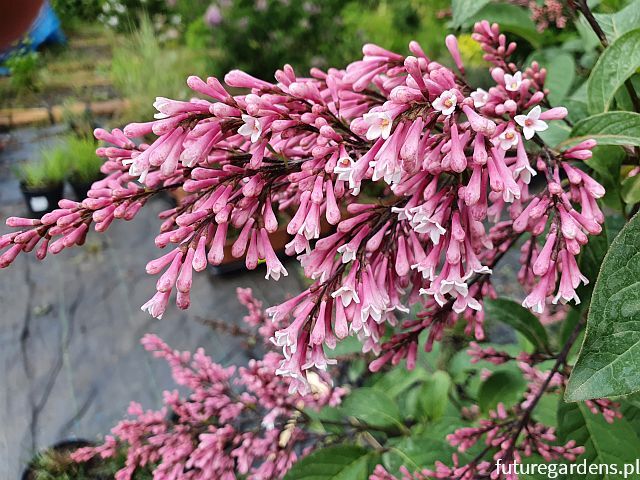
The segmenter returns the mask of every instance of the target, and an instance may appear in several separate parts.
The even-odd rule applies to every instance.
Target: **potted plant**
[[[78,439],[76,440],[67,440],[60,442],[45,450],[36,454],[31,460],[22,475],[22,480],[62,480],[66,479],[83,480],[105,480],[112,479],[118,469],[122,467],[122,461],[118,458],[104,460],[100,459],[94,459],[88,462],[81,464],[74,462],[71,458],[71,453],[82,447],[94,446],[93,442]]]
[[[20,186],[28,209],[32,217],[40,217],[56,208],[59,200],[63,199],[64,182],[67,169],[66,156],[60,148],[46,151],[42,151],[40,159],[26,162],[19,168],[18,173],[20,180]]]
[[[86,198],[88,192],[94,182],[102,177],[100,170],[102,163],[102,159],[95,154],[96,146],[93,139],[70,136],[65,143],[65,151],[69,169],[68,174],[68,180],[78,200]]]

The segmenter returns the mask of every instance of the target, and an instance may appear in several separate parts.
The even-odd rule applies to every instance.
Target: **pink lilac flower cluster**
[[[331,388],[329,379],[313,375],[311,392],[303,396],[288,396],[288,379],[272,375],[282,358],[279,353],[269,352],[261,360],[251,360],[247,367],[224,367],[215,363],[199,348],[194,354],[173,350],[155,335],[147,334],[142,340],[142,344],[157,357],[167,361],[177,384],[190,392],[185,398],[177,390],[164,392],[164,407],[156,411],[144,411],[140,404],[133,402],[127,411],[132,418],[120,422],[101,446],[84,448],[75,452],[71,458],[82,463],[98,455],[104,458],[114,457],[124,450],[126,458],[124,467],[116,473],[116,480],[131,480],[138,469],[153,466],[155,480],[186,479],[200,480],[211,479],[235,479],[239,474],[250,480],[270,480],[281,478],[299,457],[308,453],[312,448],[310,435],[300,420],[300,410],[338,405],[346,392],[340,388]],[[258,303],[248,289],[237,292],[243,303],[250,303],[249,325],[259,318],[254,308]]]
[[[559,29],[562,29],[566,27],[568,20],[568,14],[563,3],[559,0],[546,0],[541,4],[535,0],[530,0],[528,6],[531,12],[531,17],[537,27],[538,31],[542,32],[546,30],[552,25]]]
[[[446,438],[462,454],[484,440],[484,451],[468,463],[463,462],[458,454],[452,455],[452,465],[447,465],[437,460],[433,469],[426,469],[416,472],[411,472],[405,467],[401,467],[402,480],[418,480],[437,479],[460,480],[495,479],[518,480],[518,475],[498,471],[494,466],[499,459],[505,464],[514,462],[521,463],[523,458],[537,453],[547,462],[562,458],[572,462],[584,452],[584,447],[577,446],[575,440],[570,440],[564,445],[556,445],[556,437],[554,429],[536,421],[529,416],[522,415],[525,402],[511,411],[506,409],[502,403],[498,404],[495,410],[490,410],[488,418],[479,419],[477,426],[460,428]],[[369,480],[398,480],[378,464]],[[484,458],[488,452],[493,452],[493,463]]]
[[[535,365],[553,358],[541,353],[531,353],[521,352],[515,357],[506,352],[497,350],[491,346],[484,346],[475,342],[470,342],[467,352],[473,364],[482,361],[486,361],[495,365],[500,365],[512,361],[516,361],[525,378],[528,382],[528,389],[525,395],[525,401],[520,404],[521,409],[527,409],[533,400],[542,390],[558,392],[565,388],[569,375],[569,371],[562,371],[554,372],[550,377],[549,372],[540,371]],[[622,418],[619,403],[605,398],[585,401],[592,414],[601,414],[609,424],[617,418]],[[486,374],[490,376],[490,371]]]
[[[494,410],[489,411],[488,418],[479,418],[476,426],[460,428],[446,438],[462,454],[482,441],[486,450],[474,460],[466,464],[460,461],[459,456],[455,455],[450,467],[438,461],[433,470],[426,469],[412,473],[403,467],[401,480],[417,480],[442,478],[453,479],[500,478],[494,464],[484,459],[484,453],[492,451],[494,461],[502,460],[505,464],[515,461],[520,463],[523,457],[528,457],[534,454],[540,455],[546,462],[562,458],[571,461],[584,452],[584,447],[579,446],[572,440],[563,445],[558,445],[554,429],[536,421],[532,411],[542,394],[559,394],[564,390],[568,375],[558,371],[542,371],[532,365],[545,359],[523,353],[514,358],[505,352],[498,351],[493,347],[483,347],[472,341],[469,352],[473,362],[483,360],[499,365],[511,360],[519,360],[518,365],[528,383],[521,402],[508,409],[500,402]],[[586,403],[593,414],[602,414],[606,421],[610,423],[621,416],[619,404],[607,399],[598,399]],[[370,480],[392,480],[396,478],[379,465]],[[472,409],[467,409],[467,416],[471,419],[477,418],[478,408],[474,405]],[[503,477],[509,480],[518,480],[516,474],[507,474]]]
[[[156,245],[169,251],[146,265],[149,274],[158,275],[157,292],[142,308],[160,319],[174,291],[178,308],[189,307],[193,273],[223,262],[226,242],[233,257],[243,258],[248,269],[255,269],[264,259],[267,277],[276,280],[288,273],[271,244],[270,235],[283,226],[292,237],[285,253],[297,256],[312,285],[283,304],[267,309],[274,322],[288,321],[289,325],[274,332],[274,342],[285,354],[277,373],[291,377],[292,390],[308,391],[307,372],[335,362],[324,353],[350,334],[360,337],[364,350],[379,354],[370,369],[405,359],[410,368],[415,364],[419,333],[429,331],[426,350],[462,315],[468,334],[483,339],[482,298],[495,295],[489,277],[496,262],[526,232],[520,279],[529,292],[523,304],[540,314],[548,302],[580,301],[574,289],[586,282],[575,259],[590,235],[599,233],[604,218],[595,201],[605,192],[577,163],[590,157],[596,142],[588,140],[564,151],[552,150],[536,135],[546,130],[550,120],[562,120],[568,113],[564,107],[549,108],[544,87],[546,71],[536,63],[521,71],[509,60],[517,45],[508,42],[497,26],[482,21],[475,26],[473,37],[484,50],[494,84],[487,90],[470,87],[454,35],[445,39],[455,70],[430,59],[416,41],[411,43],[406,57],[371,44],[363,46],[364,57],[342,69],[312,70],[310,77],[298,76],[289,65],[276,72],[274,84],[235,70],[224,76],[227,86],[248,91],[234,96],[215,78],[190,77],[187,83],[197,97],[185,102],[157,97],[155,121],[129,124],[121,131],[96,130],[96,136],[110,145],[98,149],[106,178],[94,184],[84,202],[61,201],[60,208],[38,220],[11,217],[6,223],[19,230],[0,237],[0,267],[8,266],[20,253],[36,249],[39,258],[83,242],[90,225],[103,232],[115,218],[131,219],[152,195],[181,185],[188,195],[177,207],[164,211]],[[398,318],[418,303],[423,309],[413,321],[401,322]],[[543,177],[542,187],[532,194],[528,186],[534,175]],[[328,235],[320,235],[323,221],[333,228]],[[385,343],[381,337],[392,326],[395,334]],[[149,143],[134,142],[135,138],[155,136]]]

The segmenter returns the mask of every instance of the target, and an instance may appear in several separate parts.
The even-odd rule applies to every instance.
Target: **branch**
[[[532,414],[544,393],[545,393],[553,377],[565,365],[569,353],[572,347],[579,335],[584,325],[584,321],[582,318],[574,328],[569,338],[558,355],[556,362],[538,392],[525,411],[512,437],[510,444],[504,459],[507,464],[512,458],[517,440],[520,434],[529,422]]]
[[[605,33],[600,26],[588,5],[586,0],[577,0],[576,3],[578,9],[582,13],[604,48],[608,48],[609,43]],[[640,113],[640,101],[630,80],[631,79],[627,79],[624,84],[627,91],[631,99],[635,111]]]

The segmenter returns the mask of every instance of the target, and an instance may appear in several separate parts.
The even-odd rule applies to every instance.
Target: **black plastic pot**
[[[92,185],[97,179],[90,181],[78,180],[70,177],[69,182],[71,186],[77,200],[80,201],[84,200],[87,196],[88,191],[90,190]]]
[[[23,183],[21,183],[20,187],[30,214],[34,218],[38,218],[58,208],[58,202],[63,198],[64,184],[62,183],[41,187],[30,187]]]

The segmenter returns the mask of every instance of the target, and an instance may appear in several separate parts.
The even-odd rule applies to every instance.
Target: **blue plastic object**
[[[62,43],[66,43],[66,38],[62,30],[60,21],[47,0],[43,5],[38,15],[32,25],[26,37],[29,40],[16,48],[25,47],[34,50],[38,49],[42,44]],[[12,53],[13,49],[0,53],[0,64]],[[9,74],[7,67],[0,66],[0,74],[5,75]]]

